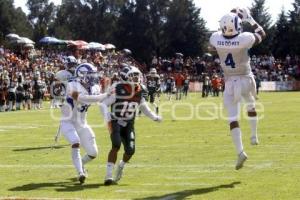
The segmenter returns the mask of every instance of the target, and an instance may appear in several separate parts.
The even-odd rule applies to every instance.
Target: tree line
[[[57,6],[48,0],[28,0],[26,4],[29,10],[28,16],[20,9],[13,6],[14,0],[0,0],[0,43],[4,40],[6,35],[10,33],[16,33],[22,36],[28,37],[36,41],[45,36],[54,36],[60,39],[66,39],[93,41],[103,43],[114,43],[119,49],[126,48],[131,49],[134,55],[138,60],[147,61],[154,55],[165,57],[172,57],[176,51],[188,56],[200,56],[207,51],[209,32],[206,26],[206,21],[201,16],[201,8],[197,8],[192,0],[62,0],[62,4]],[[300,41],[298,37],[300,34],[300,16],[299,12],[300,0],[295,0],[293,4],[293,9],[288,11],[282,10],[276,22],[272,24],[271,17],[265,5],[265,0],[253,0],[250,10],[255,20],[262,25],[268,35],[267,39],[257,47],[251,50],[251,54],[272,54],[277,57],[285,57],[287,54],[294,55],[300,54]]]

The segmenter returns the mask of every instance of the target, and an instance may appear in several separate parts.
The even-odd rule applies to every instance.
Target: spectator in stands
[[[219,96],[219,92],[221,89],[221,79],[217,76],[219,75],[214,75],[211,81],[212,85],[213,96]]]
[[[16,91],[16,110],[20,110],[21,109],[21,105],[23,105],[23,110],[25,106],[24,102],[24,98],[25,94],[24,88],[22,84],[23,83],[18,82],[17,84]]]
[[[202,89],[202,97],[208,97],[210,84],[210,77],[206,74],[204,74],[203,84]]]
[[[17,88],[16,82],[18,81],[11,79],[8,86],[8,104],[9,102],[8,110],[10,111],[14,111],[15,109],[16,93],[16,86]]]
[[[182,92],[182,90],[185,78],[184,75],[180,72],[178,72],[176,73],[174,78],[175,78],[176,94],[176,100],[181,100]]]
[[[261,81],[259,77],[259,76],[256,75],[255,78],[256,86],[256,90],[258,96],[259,93],[259,89],[261,86]]]
[[[190,78],[188,75],[185,75],[185,78],[183,84],[183,95],[186,99],[187,97],[189,88]]]

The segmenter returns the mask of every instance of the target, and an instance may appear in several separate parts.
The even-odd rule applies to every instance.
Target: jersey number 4
[[[231,68],[235,68],[235,63],[233,59],[233,57],[231,53],[229,53],[226,58],[225,61],[225,65],[227,66],[231,66]]]

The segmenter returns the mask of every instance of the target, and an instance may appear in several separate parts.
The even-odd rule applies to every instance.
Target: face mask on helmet
[[[141,74],[138,72],[132,72],[134,73],[130,73],[129,76],[129,82],[138,83],[140,83],[141,77],[140,79]]]
[[[70,72],[74,73],[75,70],[78,63],[77,62],[76,58],[73,56],[69,56],[66,58],[65,65],[66,70],[70,71]]]
[[[120,74],[120,76],[122,80],[122,81],[127,82],[139,83],[141,79],[141,73],[139,69],[133,66],[125,66],[122,70]]]
[[[75,73],[76,77],[78,77],[81,83],[86,87],[90,87],[99,83],[99,73],[97,72],[97,68],[91,64],[87,63],[83,63],[76,68]]]
[[[220,23],[220,27],[224,36],[233,36],[237,35],[242,32],[242,30],[241,23],[242,23],[240,18],[234,13],[229,13],[225,15],[224,15],[219,22]]]

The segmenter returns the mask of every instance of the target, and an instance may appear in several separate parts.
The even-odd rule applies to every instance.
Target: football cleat
[[[237,170],[241,169],[242,168],[244,163],[247,159],[247,155],[244,151],[242,152],[238,155],[238,157],[237,162],[235,168]]]
[[[81,183],[79,184],[83,184],[85,181],[86,177],[84,173],[80,173],[78,179],[78,181]]]
[[[259,143],[258,138],[256,136],[252,136],[251,139],[251,145],[258,145]]]
[[[106,178],[104,182],[105,187],[106,186],[110,186],[110,185],[114,184],[113,178]]]
[[[119,166],[119,164],[116,170],[116,175],[114,181],[117,182],[122,178],[123,170],[124,168]]]

